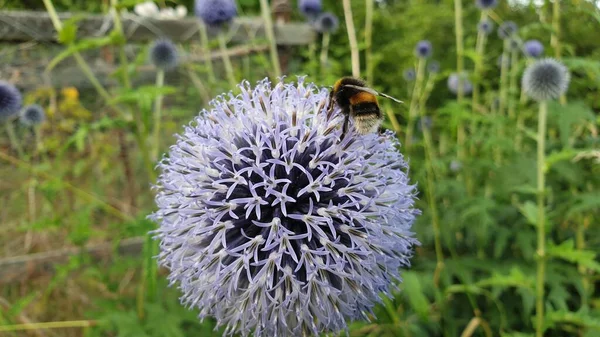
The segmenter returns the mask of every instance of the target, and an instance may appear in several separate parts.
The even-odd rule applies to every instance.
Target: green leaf
[[[600,194],[593,192],[581,194],[576,196],[574,201],[572,205],[569,209],[566,215],[568,219],[574,218],[576,215],[600,209]]]
[[[114,99],[110,101],[110,104],[121,103],[137,103],[141,101],[152,100],[159,95],[165,95],[172,94],[176,92],[175,88],[170,86],[166,86],[159,88],[155,86],[143,86],[132,90],[127,90],[117,95]]]
[[[423,291],[418,275],[414,272],[408,272],[403,275],[403,294],[408,297],[408,300],[411,306],[423,320],[426,320],[429,315],[429,302]]]
[[[547,255],[551,257],[562,259],[569,262],[578,264],[596,272],[600,272],[600,264],[595,260],[596,252],[585,250],[580,250],[575,248],[573,240],[568,240],[558,245],[552,245],[551,243],[547,249]]]
[[[62,29],[58,32],[58,36],[57,38],[60,43],[68,45],[74,42],[76,38],[78,29],[77,22],[86,17],[80,13],[79,15],[75,15],[64,21]]]
[[[552,328],[559,324],[569,324],[584,327],[596,331],[600,331],[600,318],[592,316],[588,313],[582,312],[556,311],[552,312],[547,312],[545,319],[545,323],[544,323],[547,328]]]
[[[515,287],[527,289],[533,289],[535,280],[533,277],[526,276],[518,267],[513,267],[508,275],[496,274],[489,278],[481,280],[475,283],[476,286],[483,287],[495,286],[506,287]]]
[[[519,209],[522,215],[524,215],[530,225],[537,226],[538,222],[537,215],[537,206],[534,202],[530,201],[526,201],[525,203],[519,206]]]
[[[109,36],[102,37],[94,38],[89,38],[83,39],[75,44],[70,45],[69,47],[60,53],[50,61],[46,69],[47,72],[52,70],[55,67],[61,62],[72,55],[81,51],[98,48],[112,43],[112,38]]]

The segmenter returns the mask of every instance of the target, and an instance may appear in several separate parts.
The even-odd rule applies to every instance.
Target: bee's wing
[[[377,96],[381,96],[392,100],[398,103],[399,103],[403,104],[404,102],[386,94],[385,94],[378,92],[371,88],[358,86],[352,85],[345,85],[343,86],[347,87],[363,91],[370,93]]]

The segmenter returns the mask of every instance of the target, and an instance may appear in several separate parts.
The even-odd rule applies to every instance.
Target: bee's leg
[[[342,133],[340,137],[340,140],[343,139],[347,131],[349,123],[349,115],[346,115],[344,119],[344,121],[342,129]]]
[[[327,119],[330,119],[332,115],[332,113],[334,109],[334,95],[333,90],[331,90],[328,97],[328,104],[327,115]]]

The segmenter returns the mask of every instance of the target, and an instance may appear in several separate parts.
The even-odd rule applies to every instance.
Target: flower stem
[[[281,69],[274,32],[272,19],[270,13],[269,6],[267,0],[260,0],[261,10],[265,26],[265,30],[267,38],[269,42],[270,50],[271,61],[274,69],[275,77],[278,78],[282,76]]]
[[[519,50],[518,48],[513,48],[511,52],[510,65],[510,75],[508,95],[509,95],[508,102],[508,115],[511,120],[515,118],[516,99],[517,93],[518,64],[518,60]]]
[[[484,32],[480,29],[478,32],[476,47],[476,54],[477,56],[475,60],[474,73],[476,80],[473,86],[472,104],[472,108],[475,112],[479,107],[480,83],[482,76],[483,60],[485,49],[486,40],[486,36]],[[481,13],[480,22],[484,22],[487,18],[488,14],[487,10],[483,10]]]
[[[11,120],[8,120],[4,122],[11,146],[17,153],[20,158],[23,158],[24,155],[22,147],[17,137],[16,137],[13,124]]]
[[[230,83],[231,89],[235,88],[237,82],[234,74],[233,69],[230,58],[227,52],[227,48],[226,44],[225,35],[223,31],[219,31],[218,37],[220,50],[222,59],[228,79]]]
[[[373,80],[373,76],[374,68],[372,50],[372,32],[373,24],[374,4],[374,0],[366,0],[365,26],[365,53],[366,81],[371,83]]]
[[[163,95],[160,93],[155,97],[154,112],[153,138],[152,160],[154,161],[158,160],[159,147],[160,141],[160,137],[161,115],[162,109]],[[156,88],[161,89],[164,85],[164,69],[158,69],[156,76]]]
[[[202,48],[204,52],[207,56],[205,60],[206,60],[206,64],[208,71],[209,80],[211,83],[215,83],[216,79],[213,67],[212,59],[210,56],[210,50],[208,36],[206,26],[202,22],[198,21],[198,27],[200,35],[201,42]]]
[[[425,58],[419,58],[417,68],[416,80],[414,85],[410,103],[407,123],[407,127],[405,137],[405,143],[406,151],[408,152],[412,144],[412,139],[414,131],[416,116],[418,112],[418,104],[422,88],[424,78],[425,74]]]
[[[343,0],[343,5],[345,20],[349,41],[351,51],[352,73],[353,77],[360,77],[360,66],[359,51],[358,46],[354,24],[353,20],[352,11],[350,0]]]
[[[455,32],[456,38],[457,60],[457,72],[459,76],[458,85],[458,90],[457,94],[459,105],[462,101],[464,96],[464,90],[462,82],[462,75],[464,68],[464,57],[463,59],[464,51],[463,37],[462,14],[462,0],[454,0],[455,10]]]
[[[322,38],[322,44],[320,56],[321,75],[323,78],[325,77],[327,60],[328,60],[328,52],[330,41],[330,33],[326,32],[324,32]]]
[[[125,46],[122,42],[119,46],[119,63],[123,70],[123,83],[126,88],[131,88],[131,84],[129,76],[129,72],[127,56],[125,52]],[[114,29],[119,35],[123,36],[123,29],[121,19],[118,11],[116,7],[117,7],[118,0],[111,0],[111,10],[113,14]]]
[[[539,107],[538,127],[537,140],[537,206],[538,210],[537,217],[537,253],[538,257],[537,264],[536,305],[536,337],[543,337],[544,309],[544,299],[545,267],[546,260],[545,251],[545,207],[544,203],[545,191],[545,144],[546,130],[547,108],[547,101],[541,101]]]
[[[509,53],[510,42],[509,38],[504,39],[504,40],[501,64],[500,92],[500,101],[499,103],[498,114],[503,117],[506,104],[508,94],[507,92],[509,64]]]
[[[46,322],[36,323],[32,323],[9,325],[4,325],[0,326],[0,330],[5,332],[10,331],[16,331],[31,330],[50,329],[64,328],[91,327],[96,325],[96,321],[88,320],[77,320],[79,321]]]

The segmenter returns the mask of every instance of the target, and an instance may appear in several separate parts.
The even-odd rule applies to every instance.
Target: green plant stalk
[[[462,0],[454,0],[455,14],[455,32],[456,38],[457,60],[457,73],[459,74],[458,89],[457,96],[459,105],[461,104],[464,96],[464,92],[462,82],[462,75],[464,68],[464,50],[462,12]]]
[[[322,38],[322,44],[320,56],[320,65],[321,75],[323,79],[325,76],[327,67],[326,66],[328,58],[328,53],[330,41],[330,35],[328,32],[324,32]]]
[[[354,77],[360,77],[360,60],[359,51],[353,19],[352,10],[350,0],[342,0],[345,20],[349,41],[351,53],[352,75]]]
[[[219,45],[222,59],[225,69],[228,80],[232,90],[236,87],[237,82],[234,73],[232,65],[227,49],[225,34],[221,31],[219,31],[218,36]]]
[[[552,23],[551,45],[554,49],[554,56],[557,60],[561,58],[561,53],[560,32],[561,28],[560,21],[560,1],[553,1],[553,5],[552,12],[553,10]]]
[[[12,121],[8,120],[4,122],[5,126],[11,146],[17,153],[20,158],[24,158],[24,153],[21,145],[19,140],[18,139],[15,134],[14,127]]]
[[[206,27],[202,22],[198,21],[198,26],[200,37],[202,48],[206,55],[207,55],[206,60],[206,64],[208,71],[208,76],[211,83],[216,83],[216,77],[215,75],[210,51],[208,35]]]
[[[508,82],[509,60],[509,53],[508,53],[510,45],[510,39],[506,38],[503,44],[503,48],[501,64],[500,92],[500,98],[498,112],[499,115],[502,116],[504,115],[508,94]]]
[[[577,225],[576,232],[575,243],[577,249],[582,251],[586,248],[585,235],[586,228],[588,227],[590,221],[589,218],[589,214],[584,218],[579,220]],[[585,295],[581,297],[581,308],[588,309],[588,297],[590,293],[590,283],[587,277],[587,270],[585,266],[578,264],[578,270],[582,277],[582,282],[584,293]]]
[[[373,15],[374,13],[374,0],[366,0],[365,21],[365,59],[366,81],[369,83],[373,82],[374,66],[373,62],[372,45]]]
[[[127,89],[131,88],[131,84],[129,74],[128,62],[124,44],[119,44],[119,61],[120,65],[123,69],[123,81],[124,85]],[[117,9],[118,0],[111,0],[111,8],[113,15],[114,29],[120,36],[124,36],[121,18]]]
[[[278,78],[282,75],[277,48],[272,19],[270,13],[268,2],[267,0],[260,0],[261,10],[262,15],[265,26],[265,30],[267,38],[269,42],[271,61],[274,71],[275,77]]]
[[[537,264],[536,301],[536,337],[543,337],[544,311],[544,295],[545,273],[546,256],[545,255],[545,241],[546,237],[545,228],[545,207],[544,203],[545,197],[545,146],[547,111],[547,101],[541,101],[539,105],[538,130],[537,137],[537,253],[538,257]]]
[[[425,72],[425,67],[426,63],[424,58],[419,58],[417,67],[417,71],[416,78],[411,97],[411,101],[409,106],[409,110],[405,138],[405,147],[407,152],[410,151],[415,124],[418,111],[418,104],[422,88]]]
[[[159,93],[155,98],[154,111],[153,139],[153,146],[151,159],[154,161],[158,160],[159,149],[160,145],[160,130],[161,126],[162,110],[163,94]],[[165,74],[164,69],[158,69],[156,76],[156,88],[161,89],[164,85],[164,80]]]
[[[519,69],[518,65],[519,49],[514,47],[511,52],[510,73],[509,88],[508,92],[509,96],[508,101],[508,115],[511,120],[515,119],[515,115],[517,88],[518,71]]]
[[[476,47],[476,57],[474,69],[474,73],[476,80],[473,86],[472,105],[473,111],[476,111],[479,107],[480,86],[480,82],[482,78],[483,66],[483,61],[485,50],[485,46],[487,39],[485,34],[480,29],[478,32]],[[487,19],[488,13],[487,9],[481,12],[480,23]]]
[[[189,70],[185,73],[187,73],[191,80],[193,85],[195,86],[203,100],[204,104],[211,100],[208,92],[206,88],[196,73],[196,72],[192,64],[187,64],[186,67]]]
[[[90,327],[96,325],[96,321],[88,320],[79,320],[77,321],[48,322],[34,323],[30,323],[10,325],[4,325],[0,326],[0,332],[19,331],[30,330],[53,329],[57,329],[85,327]]]

